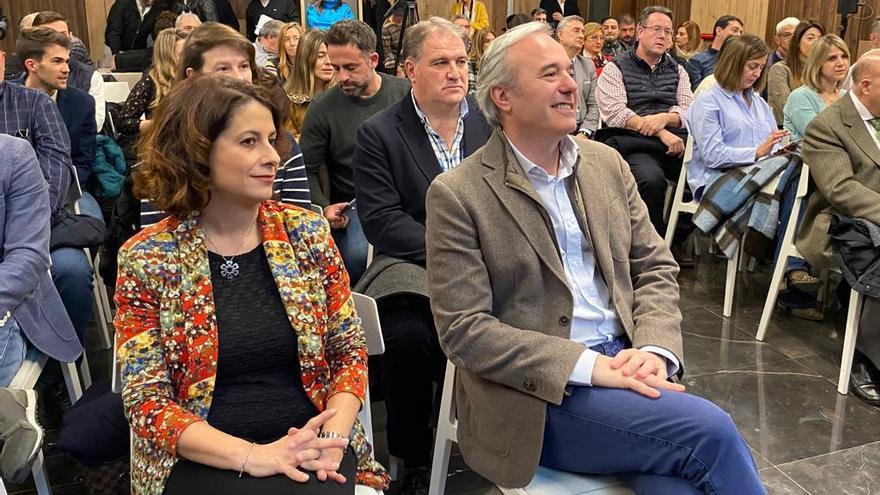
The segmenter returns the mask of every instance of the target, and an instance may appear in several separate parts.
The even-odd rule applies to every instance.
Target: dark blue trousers
[[[540,464],[549,468],[571,472],[597,474],[614,474],[626,482],[638,494],[663,495],[714,494],[749,495],[766,493],[749,450],[729,415],[711,402],[686,393],[663,391],[659,399],[651,399],[629,390],[594,387],[571,386],[560,406],[549,404]],[[593,349],[613,356],[620,349],[605,349],[597,346]]]

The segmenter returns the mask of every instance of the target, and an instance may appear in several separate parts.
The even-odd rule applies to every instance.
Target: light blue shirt
[[[821,95],[811,88],[806,86],[802,86],[792,91],[787,100],[783,110],[784,118],[784,128],[790,132],[790,141],[803,140],[806,128],[813,118],[824,110],[827,105]],[[841,88],[840,95],[843,95],[845,91]]]
[[[610,341],[624,333],[612,305],[608,289],[596,266],[595,258],[581,230],[569,194],[570,180],[579,159],[578,147],[572,137],[561,140],[559,166],[557,176],[552,176],[527,158],[510,142],[511,147],[526,176],[537,192],[553,226],[554,233],[568,284],[574,300],[570,339],[586,347],[569,378],[569,382],[578,385],[591,385],[593,367],[599,354],[588,347]],[[647,346],[642,349],[662,356],[667,359],[669,376],[677,372],[679,366],[675,356],[667,350],[654,346]]]
[[[324,2],[324,7],[322,12],[318,11],[316,6],[313,2],[307,6],[306,10],[307,28],[312,29],[317,29],[323,31],[327,30],[336,23],[345,20],[351,20],[356,18],[348,5],[344,3],[334,8],[341,0],[335,1],[328,0]]]
[[[747,106],[741,91],[733,92],[716,85],[697,97],[686,113],[686,121],[688,130],[693,139],[693,154],[687,169],[687,181],[697,197],[702,193],[701,189],[729,169],[737,166],[754,164],[757,147],[767,139],[771,133],[778,128],[771,109],[767,102],[751,89],[747,92],[751,105]]]

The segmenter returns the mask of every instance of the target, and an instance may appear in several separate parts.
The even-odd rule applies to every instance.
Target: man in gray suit
[[[814,268],[838,267],[830,246],[829,228],[833,214],[863,219],[880,226],[880,139],[874,122],[880,114],[880,87],[876,82],[880,75],[880,50],[872,50],[861,57],[852,70],[853,84],[850,92],[828,107],[813,120],[806,129],[803,158],[817,189],[810,196],[796,241],[797,249]],[[880,301],[873,298],[865,298],[850,381],[854,394],[870,405],[880,406],[880,336]]]
[[[563,18],[558,24],[556,29],[557,39],[572,62],[574,78],[578,86],[579,93],[577,103],[577,134],[591,139],[597,129],[599,122],[599,112],[595,95],[597,78],[594,63],[582,54],[584,39],[584,19],[576,15]]]
[[[466,462],[477,472],[503,487],[527,486],[539,466],[581,473],[618,473],[640,493],[679,495],[697,493],[750,495],[765,493],[748,448],[728,415],[709,402],[684,392],[684,387],[666,380],[683,372],[676,264],[664,242],[653,229],[629,168],[616,151],[593,141],[575,140],[569,135],[576,126],[577,85],[571,75],[571,60],[540,23],[527,23],[496,39],[484,57],[477,99],[488,121],[498,127],[485,146],[431,183],[427,197],[427,263],[429,292],[440,344],[458,370],[455,387],[459,445]]]
[[[27,141],[0,133],[0,282],[0,387],[7,387],[20,368],[30,348],[64,362],[72,362],[81,354],[82,348],[49,274],[50,259],[49,254],[50,211],[48,187],[34,152]],[[4,444],[0,457],[0,473],[5,478],[20,481],[35,453],[42,435],[33,415],[35,400],[33,391],[0,389],[0,433]]]

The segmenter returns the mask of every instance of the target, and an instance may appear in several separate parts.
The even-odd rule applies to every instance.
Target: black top
[[[220,274],[224,258],[209,251],[209,259],[218,330],[218,367],[213,398],[207,421],[212,426],[230,435],[258,442],[274,441],[285,435],[290,427],[302,427],[309,419],[317,414],[317,410],[306,394],[302,382],[298,351],[297,337],[289,321],[269,267],[262,244],[250,252],[235,257],[231,260],[238,265],[239,275],[230,281]]]

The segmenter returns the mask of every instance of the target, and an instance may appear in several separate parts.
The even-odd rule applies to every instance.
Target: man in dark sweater
[[[299,1],[289,0],[251,0],[247,7],[245,14],[246,25],[245,32],[246,37],[252,42],[256,41],[257,34],[256,29],[262,15],[285,22],[301,22],[301,15],[299,7]]]
[[[300,141],[308,174],[312,202],[324,208],[324,214],[333,229],[333,234],[354,285],[363,273],[366,266],[368,245],[356,212],[347,212],[346,206],[355,196],[352,164],[358,127],[367,118],[397,102],[410,91],[410,81],[375,72],[379,57],[375,50],[376,37],[372,29],[361,21],[350,20],[340,22],[332,26],[325,36],[329,57],[336,71],[337,86],[322,93],[312,101],[305,118]],[[329,182],[323,190],[319,178],[323,167],[328,174]]]

